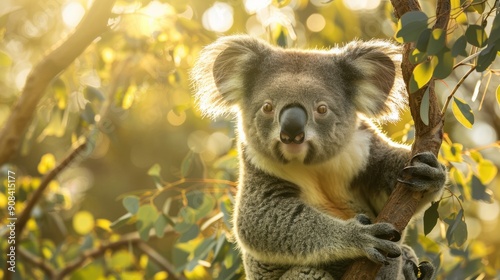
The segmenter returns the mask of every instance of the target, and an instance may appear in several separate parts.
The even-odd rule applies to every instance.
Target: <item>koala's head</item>
[[[234,112],[238,115],[242,139],[252,150],[266,157],[284,163],[297,160],[306,164],[320,163],[337,155],[352,139],[358,125],[358,115],[384,120],[397,115],[398,107],[402,102],[401,92],[402,86],[399,67],[401,61],[400,48],[386,41],[377,40],[365,42],[355,41],[342,47],[323,51],[315,50],[290,50],[274,47],[261,40],[245,36],[229,36],[220,39],[203,50],[191,73],[196,91],[195,98],[204,115],[214,116]]]

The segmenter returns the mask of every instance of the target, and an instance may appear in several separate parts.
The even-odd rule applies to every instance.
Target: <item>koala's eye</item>
[[[327,111],[328,109],[326,105],[321,105],[317,107],[317,111],[319,114],[323,114],[327,113]]]
[[[271,103],[267,102],[262,106],[262,108],[263,112],[267,113],[271,113],[273,111],[273,107]]]

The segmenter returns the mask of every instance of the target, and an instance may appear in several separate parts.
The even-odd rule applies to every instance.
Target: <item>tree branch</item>
[[[41,258],[36,256],[24,249],[20,248],[19,253],[21,257],[31,264],[41,269],[50,279],[57,280],[61,280],[63,279],[72,272],[86,264],[90,260],[101,257],[107,250],[115,251],[123,247],[130,245],[134,245],[150,257],[169,274],[169,279],[178,280],[186,280],[182,274],[178,276],[173,265],[171,264],[146,243],[142,240],[137,232],[133,232],[122,236],[120,240],[101,245],[97,248],[84,251],[78,258],[73,261],[66,264],[61,270],[57,270]],[[166,233],[172,233],[172,231],[166,231]]]
[[[75,159],[86,147],[86,142],[84,142],[74,149],[69,155],[44,177],[40,185],[36,190],[31,197],[26,203],[26,205],[16,221],[15,226],[15,236],[20,238],[25,227],[27,223],[31,216],[31,213],[34,207],[40,199],[51,181]],[[8,266],[5,266],[4,272],[5,280],[10,280],[12,276],[12,272],[8,271]],[[15,250],[13,251],[17,252],[18,246],[14,246]]]
[[[411,156],[425,151],[429,151],[437,155],[441,145],[443,134],[442,130],[444,122],[437,97],[434,90],[434,82],[432,79],[431,82],[417,91],[408,95],[411,114],[415,124],[415,140],[412,146],[411,152]],[[377,217],[376,222],[385,222],[392,223],[400,233],[403,231],[415,213],[418,205],[424,194],[411,191],[408,187],[401,183],[397,183],[395,190],[391,195],[382,210]],[[358,279],[375,279],[377,273],[381,266],[365,258],[355,261],[344,275],[343,279],[355,280]],[[437,19],[433,28],[440,28],[446,30],[450,14],[451,5],[449,0],[438,0],[436,11]],[[404,81],[408,92],[409,81],[415,67],[408,59],[414,46],[414,43],[405,43],[403,51],[403,59],[401,67]],[[414,0],[409,1],[397,0],[391,0],[396,15],[399,19],[405,12],[421,10],[418,2]],[[429,88],[429,125],[425,125],[422,121],[420,115],[420,106],[423,96]]]
[[[41,62],[36,65],[28,76],[23,90],[3,128],[0,133],[0,166],[8,161],[17,151],[21,141],[21,137],[31,122],[36,111],[35,109],[51,80],[73,62],[86,48],[96,38],[107,29],[107,25],[115,0],[95,0],[93,4],[73,33],[61,44],[47,55],[44,58]]]
[[[74,160],[87,146],[86,142],[84,142],[78,146],[61,162],[45,176],[39,186],[35,191],[31,197],[26,203],[25,207],[21,213],[16,223],[16,236],[20,237],[25,226],[31,215],[32,210],[42,196],[44,191],[52,180]]]

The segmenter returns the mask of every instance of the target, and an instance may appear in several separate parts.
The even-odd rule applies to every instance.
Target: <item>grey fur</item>
[[[247,36],[223,37],[203,50],[192,72],[198,105],[204,114],[214,116],[234,112],[238,115],[240,166],[239,186],[234,215],[235,236],[242,251],[247,279],[339,279],[349,264],[356,258],[367,257],[373,261],[386,264],[378,274],[378,279],[418,279],[415,271],[417,260],[411,248],[399,243],[400,234],[388,223],[371,224],[392,191],[397,180],[404,181],[409,187],[426,193],[420,208],[424,208],[441,193],[446,177],[446,171],[432,154],[423,153],[410,160],[408,147],[393,143],[382,134],[369,119],[374,117],[379,121],[397,117],[397,108],[403,104],[401,94],[402,82],[399,67],[401,58],[399,47],[385,41],[352,42],[343,47],[326,50],[284,50]],[[299,145],[286,145],[280,142],[279,112],[289,105],[298,105],[306,111],[305,142]],[[433,270],[425,262],[422,267],[426,272],[424,279],[432,278]],[[328,107],[326,114],[315,110],[322,104]],[[261,110],[264,103],[272,104],[272,109]],[[412,167],[402,171],[406,163],[411,160]]]

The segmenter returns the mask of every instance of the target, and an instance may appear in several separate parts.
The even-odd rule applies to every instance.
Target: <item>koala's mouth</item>
[[[309,150],[309,142],[305,142],[300,144],[292,143],[288,144],[280,143],[279,146],[279,150],[282,156],[287,162],[291,161],[295,161],[304,162],[308,154]]]

